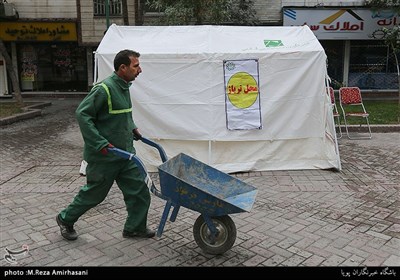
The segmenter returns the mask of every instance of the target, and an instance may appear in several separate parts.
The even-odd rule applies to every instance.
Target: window
[[[396,89],[398,86],[397,70],[394,55],[386,45],[381,41],[372,41],[366,40],[364,41],[351,41],[349,72],[349,86],[357,86],[363,89]]]
[[[19,74],[21,86],[21,90],[44,91],[52,91],[56,90],[65,91],[86,91],[88,86],[87,73],[87,61],[85,48],[79,47],[73,43],[55,43],[53,44],[24,44],[18,45],[18,65],[20,65]]]
[[[98,0],[94,0],[94,15],[97,16],[106,16],[106,2],[108,1],[109,3],[109,15],[112,16],[121,16],[122,14],[122,5],[121,0]]]
[[[328,70],[328,74],[331,79],[331,86],[335,89],[339,89],[342,85],[343,78],[344,52],[344,46],[343,41],[329,40],[325,40],[320,43],[324,47],[327,57]]]

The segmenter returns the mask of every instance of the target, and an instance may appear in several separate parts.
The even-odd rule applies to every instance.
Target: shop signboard
[[[0,38],[4,41],[77,41],[77,37],[76,22],[23,22],[17,21],[19,22],[5,22],[1,23],[2,27],[0,30]]]
[[[400,18],[397,12],[389,10],[373,10],[362,8],[325,8],[321,9],[311,8],[285,8],[283,10],[283,26],[290,26],[308,25],[318,39],[329,40],[374,40],[372,39],[382,40],[384,33],[383,28],[392,28],[400,24]]]

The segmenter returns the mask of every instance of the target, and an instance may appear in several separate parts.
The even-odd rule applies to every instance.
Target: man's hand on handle
[[[109,144],[100,150],[100,151],[103,155],[107,155],[108,151],[107,148],[114,148],[114,147],[110,142]]]
[[[142,137],[141,133],[139,132],[138,128],[136,128],[132,130],[134,140],[137,141],[141,139]]]

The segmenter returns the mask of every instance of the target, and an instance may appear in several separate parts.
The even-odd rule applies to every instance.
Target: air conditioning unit
[[[19,17],[18,11],[15,8],[12,4],[8,3],[0,3],[0,18],[7,19],[18,19]]]

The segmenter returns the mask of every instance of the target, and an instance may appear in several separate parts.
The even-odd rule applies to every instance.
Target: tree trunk
[[[400,125],[400,72],[399,63],[397,55],[396,49],[392,43],[391,45],[393,52],[396,64],[397,69],[398,81],[398,107],[397,114],[398,122]]]
[[[23,105],[23,100],[20,89],[16,74],[13,67],[11,58],[8,53],[2,40],[0,38],[0,51],[5,60],[8,74],[9,74],[11,80],[14,93],[16,101],[18,106],[22,107]]]
[[[397,74],[397,79],[399,94],[398,99],[399,97],[399,102],[397,110],[397,121],[400,125],[400,75],[399,62],[397,58],[397,56],[398,55],[394,54],[395,60],[396,58]]]
[[[398,110],[397,112],[398,122],[400,125],[400,74],[398,58],[397,57],[395,53],[395,58],[397,67],[398,83]]]

